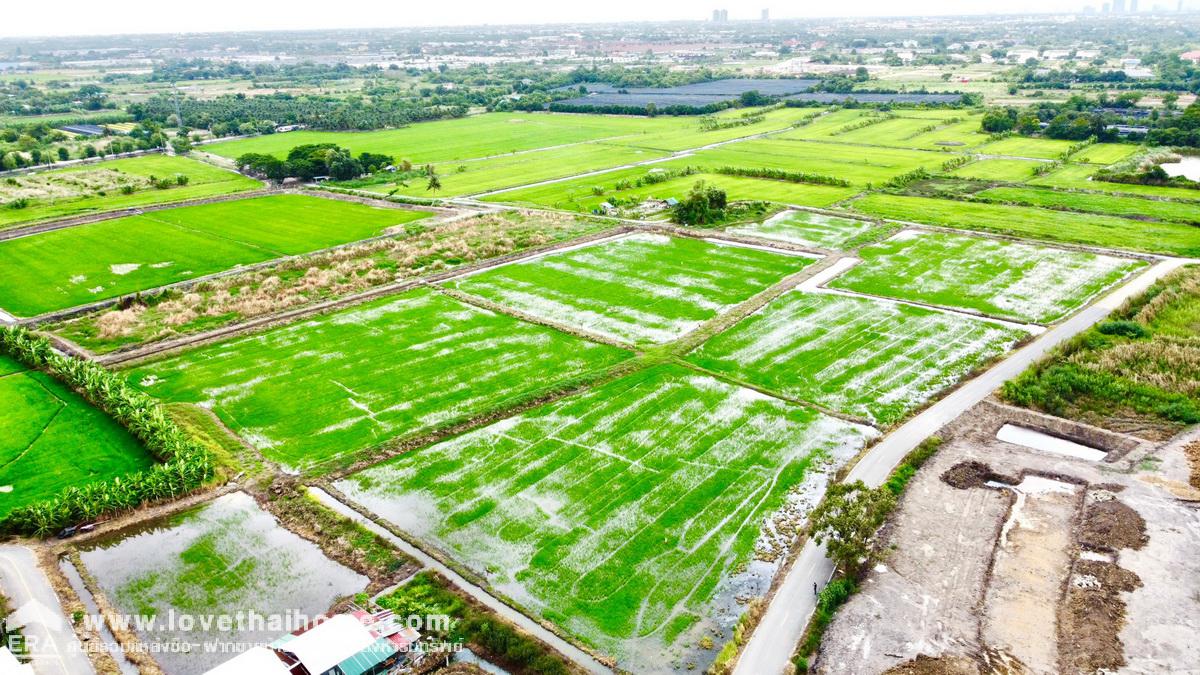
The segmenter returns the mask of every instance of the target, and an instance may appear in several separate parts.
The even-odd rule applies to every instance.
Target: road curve
[[[1200,260],[1168,258],[1160,261],[1124,285],[1045,333],[978,377],[970,381],[893,431],[872,448],[849,472],[846,481],[861,480],[871,487],[882,484],[897,464],[920,443],[989,395],[1006,381],[1015,377],[1058,345],[1090,327],[1165,275],[1184,265],[1200,263]],[[766,675],[784,672],[815,607],[814,583],[823,586],[833,574],[833,565],[824,554],[823,548],[809,541],[805,545],[775,594],[757,629],[753,632],[734,670],[734,675]]]
[[[19,622],[28,621],[22,628],[31,656],[31,664],[38,675],[79,675],[96,673],[91,662],[81,646],[62,608],[58,598],[45,576],[39,568],[33,551],[24,546],[0,545],[0,588],[8,599],[13,610],[11,618]]]

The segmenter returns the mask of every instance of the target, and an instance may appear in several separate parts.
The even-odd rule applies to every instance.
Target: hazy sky
[[[0,36],[61,35],[161,32],[460,25],[528,23],[595,22],[707,18],[716,7],[728,8],[731,20],[758,18],[762,8],[769,8],[773,18],[799,18],[816,16],[917,15],[1073,11],[1087,4],[1099,5],[1101,0],[883,0],[844,0],[835,3],[806,0],[779,3],[768,0],[731,2],[723,0],[471,0],[355,0],[345,3],[322,1],[265,2],[261,0],[88,0],[58,0],[48,5],[31,0],[9,0],[0,19]],[[1156,0],[1143,0],[1142,5],[1152,7]],[[1158,0],[1174,7],[1174,0]]]

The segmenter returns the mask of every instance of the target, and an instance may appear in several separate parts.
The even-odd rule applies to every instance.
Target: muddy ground
[[[1187,454],[1200,440],[1199,428],[1163,444],[1150,443],[986,401],[941,431],[945,444],[913,479],[887,531],[884,557],[828,628],[815,667],[824,673],[984,673],[1200,672],[1200,523],[1200,491],[1188,484],[1193,469]],[[1004,423],[1018,424],[1110,451],[1105,461],[1093,462],[998,441],[994,435]]]

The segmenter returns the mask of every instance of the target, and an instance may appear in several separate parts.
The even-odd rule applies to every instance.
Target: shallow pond
[[[1200,157],[1192,156],[1185,156],[1179,162],[1165,163],[1160,165],[1170,176],[1175,177],[1181,176],[1193,181],[1200,181]]]
[[[271,641],[326,611],[338,599],[364,590],[369,579],[325,557],[318,547],[283,528],[248,495],[234,492],[204,505],[136,529],[126,530],[80,549],[82,561],[117,610],[133,615],[134,627],[163,668],[173,674],[202,673],[246,647]]]

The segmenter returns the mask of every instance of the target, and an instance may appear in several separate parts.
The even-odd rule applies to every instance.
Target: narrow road
[[[612,675],[613,671],[590,655],[544,627],[526,615],[493,596],[489,592],[466,579],[452,569],[348,506],[320,488],[309,487],[308,492],[321,503],[338,513],[358,523],[387,540],[407,555],[420,563],[423,567],[436,571],[478,601],[506,620],[555,649],[579,666],[596,675]]]
[[[29,650],[34,671],[40,675],[78,675],[95,672],[92,664],[80,645],[68,619],[64,614],[57,596],[38,566],[33,551],[25,546],[0,546],[0,588],[9,601],[13,612],[9,619],[20,625]]]
[[[1006,381],[1015,377],[1058,345],[1099,322],[1130,298],[1141,293],[1156,281],[1179,267],[1200,262],[1196,259],[1163,259],[1126,284],[1042,335],[981,375],[967,383],[890,433],[870,450],[849,472],[846,482],[861,480],[869,486],[881,485],[898,463],[918,445],[945,425],[988,396]],[[833,574],[833,565],[824,554],[823,548],[810,541],[805,545],[777,591],[759,625],[752,635],[735,668],[734,675],[766,675],[784,672],[815,607],[813,584],[823,586]]]

